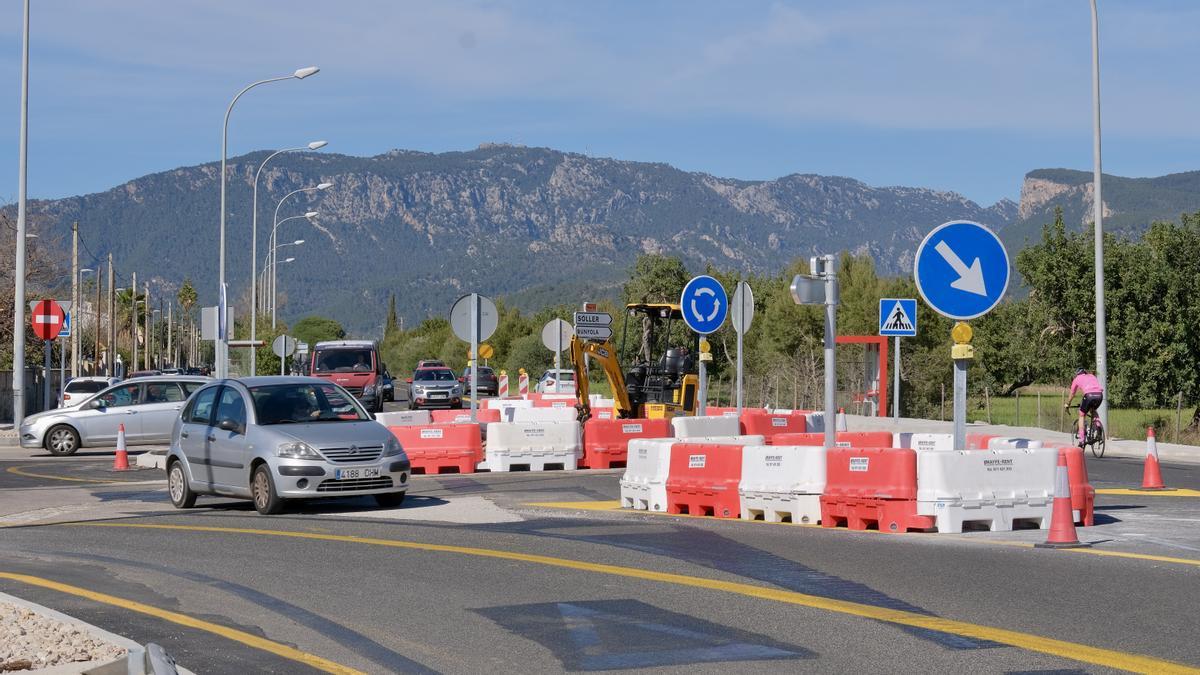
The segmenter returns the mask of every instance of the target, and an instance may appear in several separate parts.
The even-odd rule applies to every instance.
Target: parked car
[[[574,371],[563,369],[558,370],[550,369],[543,373],[536,386],[536,392],[543,393],[555,393],[574,394],[576,390],[575,387],[575,376]],[[559,385],[556,390],[556,383]]]
[[[491,367],[483,366],[478,366],[478,379],[477,383],[478,391],[480,396],[498,396],[499,383],[498,378],[494,371]],[[470,394],[471,367],[464,368],[463,374],[459,381],[463,384],[463,391]]]
[[[395,400],[394,391],[394,380],[391,374],[386,369],[383,374],[383,379],[382,388],[384,401],[390,402]]]
[[[442,368],[446,367],[444,362],[440,360],[419,360],[416,367],[417,369],[428,368]]]
[[[82,400],[76,405],[35,414],[24,418],[19,429],[21,446],[28,449],[43,448],[55,456],[72,455],[81,447],[111,446],[116,442],[119,425],[124,424],[126,441],[130,445],[170,442],[174,423],[189,396],[207,382],[209,378],[180,376],[157,376],[123,381]]]
[[[463,388],[461,384],[449,368],[439,367],[418,368],[407,381],[409,385],[409,410],[444,407],[457,409],[462,407]]]
[[[398,507],[405,500],[411,463],[398,441],[385,427],[374,421],[359,401],[343,387],[319,378],[272,376],[215,381],[197,391],[177,417],[167,460],[168,493],[175,508],[193,508],[198,495],[209,494],[251,499],[260,514],[280,513],[290,499],[371,495],[381,507]]]
[[[120,378],[99,376],[85,376],[71,379],[65,385],[62,397],[59,402],[59,407],[73,407],[92,395],[108,387],[120,382]]]

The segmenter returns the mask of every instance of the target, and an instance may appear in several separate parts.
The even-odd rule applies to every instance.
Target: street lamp
[[[311,66],[296,70],[290,75],[260,80],[245,87],[235,95],[228,106],[224,118],[221,151],[220,194],[219,265],[219,295],[225,291],[225,253],[226,187],[227,143],[229,117],[234,106],[241,96],[254,87],[264,84],[291,79],[304,79],[320,71],[318,67]],[[216,344],[216,376],[221,379],[227,376],[228,345],[228,335],[219,335]]]
[[[14,428],[18,428],[25,416],[25,298],[26,238],[27,187],[28,149],[28,91],[29,67],[30,0],[25,0],[23,14],[23,32],[21,74],[19,140],[18,201],[15,251],[13,332],[13,362],[12,385],[13,419]]]
[[[250,338],[252,342],[256,339],[257,299],[257,284],[254,283],[258,276],[257,267],[257,205],[258,183],[260,174],[269,161],[281,153],[307,150],[317,150],[327,145],[327,141],[313,141],[304,147],[290,148],[277,151],[268,156],[260,165],[256,172],[253,186],[252,225],[252,246],[251,257],[252,261],[251,288],[251,299]],[[256,360],[257,353],[256,349],[251,349],[250,364],[250,372],[252,376],[256,374]]]
[[[284,201],[293,195],[303,192],[308,192],[318,190],[322,191],[327,189],[332,186],[332,183],[321,183],[314,187],[302,188],[291,192],[284,196],[277,205],[274,217],[274,223],[271,236],[271,243],[272,259],[275,260],[275,253],[277,237],[276,232],[281,224],[290,220],[302,217],[312,222],[318,215],[317,211],[308,211],[302,216],[294,216],[279,220],[279,211]],[[275,288],[274,278],[272,276],[272,283],[270,289],[272,294],[271,298],[272,316],[272,330],[274,331],[276,327],[276,316],[274,296],[273,295]]]
[[[1102,387],[1107,388],[1106,314],[1104,291],[1103,243],[1101,180],[1102,176],[1101,153],[1100,95],[1098,32],[1098,14],[1096,0],[1091,0],[1092,55],[1093,121],[1093,142],[1094,160],[1093,183],[1094,227],[1094,265],[1096,317],[1096,375]],[[1109,430],[1108,407],[1108,397],[1104,398],[1098,411],[1103,427]]]

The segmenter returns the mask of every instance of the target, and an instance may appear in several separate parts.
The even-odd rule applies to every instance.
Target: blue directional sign
[[[1009,258],[1003,245],[995,234],[983,225],[968,221],[952,221],[938,226],[925,237],[917,251],[914,267],[914,277],[920,295],[931,308],[950,319],[969,320],[985,314],[995,307],[1005,294],[1009,280]]]
[[[713,276],[701,275],[690,280],[685,286],[681,295],[680,306],[685,323],[694,331],[702,335],[708,335],[719,329],[724,322],[728,313],[728,299],[723,287]]]
[[[879,301],[879,336],[915,336],[917,332],[916,299],[904,299],[884,298]]]

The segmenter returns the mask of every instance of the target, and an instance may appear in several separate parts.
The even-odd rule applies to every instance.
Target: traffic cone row
[[[1148,491],[1163,491],[1171,489],[1166,487],[1162,477],[1158,456],[1155,432],[1153,427],[1149,427],[1147,433],[1147,453],[1145,457],[1142,486],[1134,489]]]
[[[113,470],[118,471],[123,471],[130,470],[126,445],[125,429],[123,423],[118,426],[116,453],[114,461]]]
[[[1051,524],[1046,542],[1034,546],[1041,548],[1074,548],[1091,546],[1079,541],[1075,527],[1068,469],[1065,455],[1059,452],[1056,472],[1055,493],[1052,507]]]

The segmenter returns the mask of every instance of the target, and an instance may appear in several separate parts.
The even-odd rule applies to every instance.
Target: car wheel
[[[283,511],[285,501],[277,494],[269,467],[265,464],[260,464],[253,473],[251,484],[251,491],[254,504],[256,509],[260,514],[267,515],[277,514]]]
[[[173,461],[168,469],[168,491],[172,503],[176,508],[185,509],[194,507],[198,495],[189,487],[181,461]]]
[[[375,494],[374,498],[378,506],[382,508],[396,508],[401,506],[406,496],[406,492],[391,492],[393,493]]]
[[[59,425],[50,429],[47,433],[44,444],[47,451],[56,456],[65,456],[74,454],[79,448],[81,443],[78,432],[69,425]]]

